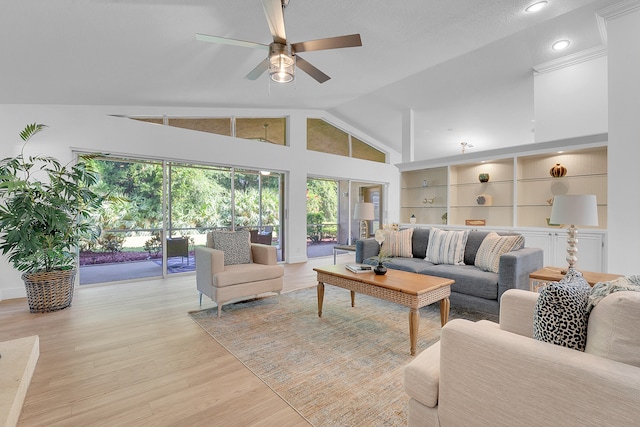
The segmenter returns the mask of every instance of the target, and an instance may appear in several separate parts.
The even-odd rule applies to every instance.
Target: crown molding
[[[633,12],[640,9],[640,0],[624,0],[620,2],[604,8],[596,12],[596,14],[606,20],[610,20]]]
[[[571,66],[607,55],[607,49],[604,45],[588,49],[540,64],[533,66],[534,75],[558,70],[559,69]]]

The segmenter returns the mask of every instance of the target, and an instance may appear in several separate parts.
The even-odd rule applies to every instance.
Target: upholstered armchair
[[[236,232],[212,232],[207,235],[207,247],[196,247],[196,276],[197,288],[200,293],[200,305],[204,294],[217,303],[219,318],[221,315],[222,306],[229,302],[266,293],[275,293],[279,295],[282,290],[284,270],[277,262],[276,247],[249,242],[249,232],[245,230]]]
[[[418,355],[405,369],[405,390],[410,397],[408,415],[408,426],[631,426],[640,423],[640,296],[640,292],[615,292],[605,297],[592,311],[588,322],[585,352],[533,339],[533,320],[538,293],[515,289],[504,292],[500,308],[500,324],[488,321],[472,322],[460,319],[452,320],[442,328],[441,340]]]

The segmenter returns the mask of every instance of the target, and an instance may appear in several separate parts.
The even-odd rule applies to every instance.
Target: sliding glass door
[[[194,246],[206,245],[206,233],[214,229],[231,230],[244,227],[250,230],[253,241],[277,246],[279,260],[283,260],[282,236],[283,174],[237,169],[228,167],[179,163],[167,161],[103,158],[95,161],[101,176],[98,189],[121,197],[121,202],[104,204],[93,220],[97,231],[95,238],[84,242],[80,249],[80,284],[110,282],[193,272],[195,268]]]

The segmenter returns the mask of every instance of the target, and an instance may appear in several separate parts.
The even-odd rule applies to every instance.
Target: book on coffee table
[[[345,268],[352,272],[357,273],[362,273],[371,272],[373,271],[373,267],[371,265],[355,263],[345,264]]]

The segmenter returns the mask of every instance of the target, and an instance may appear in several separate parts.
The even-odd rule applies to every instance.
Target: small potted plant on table
[[[76,249],[81,237],[92,233],[88,215],[107,198],[91,190],[90,186],[99,179],[90,160],[96,156],[82,156],[75,165],[63,165],[54,158],[40,155],[24,158],[24,147],[31,137],[44,129],[45,125],[33,123],[28,126],[19,134],[24,143],[18,156],[0,160],[0,249],[14,267],[23,273],[22,277],[25,283],[30,312],[45,312],[63,309],[71,305],[75,280],[77,257]]]

